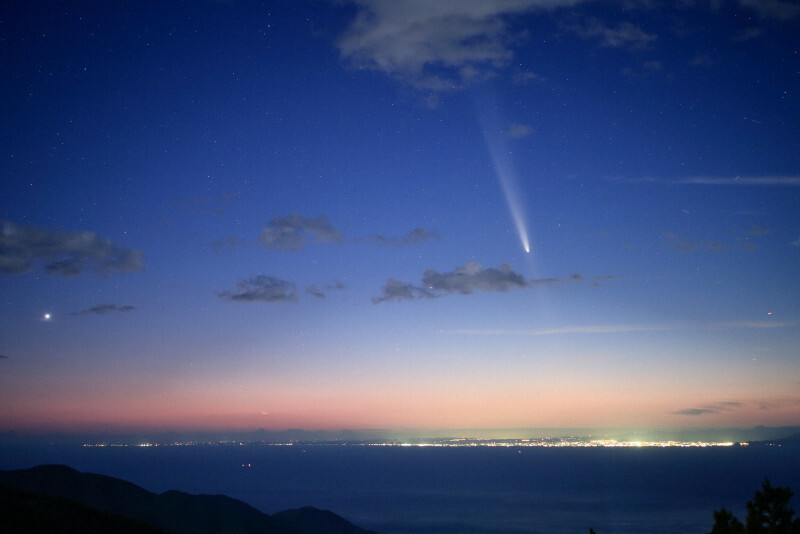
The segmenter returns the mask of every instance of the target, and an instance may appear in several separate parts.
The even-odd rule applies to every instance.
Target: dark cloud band
[[[52,231],[33,226],[23,226],[7,221],[0,221],[0,272],[7,274],[20,274],[33,270],[37,262],[44,262],[44,270],[48,274],[67,277],[80,275],[88,268],[92,268],[99,274],[104,275],[114,271],[132,272],[144,269],[142,251],[124,248],[90,231]]]

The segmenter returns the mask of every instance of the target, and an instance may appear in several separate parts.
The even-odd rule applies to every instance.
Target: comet
[[[527,227],[525,213],[522,206],[517,177],[512,160],[512,154],[508,147],[501,137],[500,123],[495,116],[490,117],[487,113],[478,113],[483,129],[484,140],[491,158],[496,176],[504,194],[507,205],[522,246],[526,253],[532,252]]]
[[[487,144],[491,155],[496,175],[503,191],[509,210],[512,219],[517,231],[522,246],[526,253],[531,253],[530,242],[526,225],[524,212],[520,200],[521,197],[518,189],[516,177],[511,160],[511,153],[502,151],[496,146],[492,146],[487,140]]]

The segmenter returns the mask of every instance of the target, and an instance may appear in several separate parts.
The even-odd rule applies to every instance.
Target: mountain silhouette
[[[195,495],[173,490],[157,494],[123,480],[99,474],[83,473],[64,465],[43,465],[29,469],[0,471],[0,488],[2,495],[0,531],[20,533],[47,532],[61,533],[74,532],[116,532],[149,534],[164,533],[183,534],[376,534],[356,526],[332,512],[307,507],[277,513],[273,516],[263,513],[241,501],[222,495]],[[45,528],[49,524],[64,528]]]

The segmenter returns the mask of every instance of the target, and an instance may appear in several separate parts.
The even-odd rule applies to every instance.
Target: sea
[[[767,477],[774,486],[787,486],[800,492],[800,450],[795,447],[648,447],[634,448],[452,447],[397,447],[293,444],[281,446],[220,444],[216,445],[128,447],[89,447],[56,445],[31,447],[0,446],[0,469],[19,469],[47,463],[65,464],[79,470],[119,477],[156,493],[172,489],[197,494],[223,494],[241,500],[266,513],[309,505],[333,511],[359,526],[384,534],[546,534],[595,533],[700,534],[711,531],[714,511],[724,506],[744,521],[746,504]],[[800,510],[797,496],[791,504]]]

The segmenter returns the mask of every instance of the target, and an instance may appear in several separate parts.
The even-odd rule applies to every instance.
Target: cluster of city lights
[[[83,443],[83,447],[164,447],[187,446],[337,446],[421,447],[497,447],[514,448],[537,447],[557,448],[574,447],[594,448],[677,447],[719,447],[748,446],[747,442],[687,441],[668,440],[664,441],[620,441],[613,439],[597,439],[589,437],[562,437],[560,438],[512,439],[446,438],[435,438],[410,441],[356,440],[270,442],[262,441],[249,442],[241,441],[187,441],[162,443],[152,442],[137,442],[133,443],[115,442]]]

